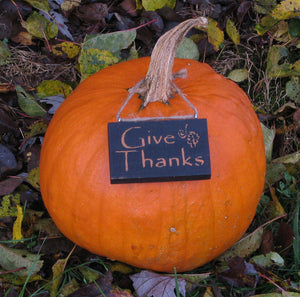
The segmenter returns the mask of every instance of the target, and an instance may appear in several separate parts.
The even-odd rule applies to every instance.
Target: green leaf
[[[24,0],[28,3],[35,8],[46,12],[49,12],[50,9],[49,4],[47,0]]]
[[[25,137],[30,138],[28,137],[33,137],[37,135],[44,134],[46,132],[47,128],[47,124],[43,121],[36,121],[31,125],[30,124],[29,129],[30,130],[25,132]]]
[[[248,70],[246,69],[234,69],[236,70],[232,70],[228,75],[227,78],[228,78],[234,81],[235,82],[241,82],[247,79],[249,75]]]
[[[289,21],[288,28],[288,32],[292,38],[299,36],[300,36],[300,19],[298,18],[294,18]]]
[[[58,95],[58,94],[62,94],[65,98],[71,94],[72,90],[73,90],[71,86],[58,80],[44,80],[37,88],[37,95],[40,99],[41,98]]]
[[[37,168],[33,168],[29,173],[27,179],[26,177],[26,181],[30,183],[34,188],[39,189],[39,167],[35,167]]]
[[[102,69],[117,63],[121,60],[117,57],[116,57],[110,52],[106,50],[92,49],[88,49],[81,54],[80,57],[79,61],[81,74],[82,75],[81,80],[83,80]]]
[[[120,51],[129,47],[134,41],[136,37],[136,32],[135,30],[132,30],[128,31],[122,31],[104,34],[100,34],[90,35],[86,36],[86,37],[83,44],[82,45],[82,50],[85,50],[93,48],[95,49],[106,50],[111,52],[120,54]]]
[[[277,1],[275,0],[256,0],[254,4],[254,8],[255,12],[259,13],[260,14],[266,14],[271,13],[272,9],[276,7]]]
[[[0,266],[4,268],[5,270],[10,271],[23,267],[25,268],[13,273],[19,276],[24,276],[33,275],[37,273],[41,268],[43,264],[43,260],[39,260],[40,257],[41,256],[29,253],[27,250],[22,250],[9,248],[2,245],[0,245]]]
[[[133,43],[136,37],[136,30],[131,30],[129,31],[125,31],[103,34],[91,35],[87,36],[82,46],[81,52],[79,57],[79,61],[80,69],[82,76],[82,80],[86,79],[90,75],[102,69],[118,62],[122,61],[121,50],[130,48],[129,53],[127,60],[129,59],[136,58],[137,54]]]
[[[180,44],[179,45],[176,52],[175,57],[179,58],[188,59],[199,60],[199,51],[197,46],[194,41],[189,38],[184,38]]]
[[[265,268],[267,268],[273,266],[277,266],[281,267],[284,266],[284,260],[278,253],[274,252],[271,252],[264,255],[258,255],[251,258],[252,261],[256,264]]]
[[[290,81],[286,83],[286,90],[287,96],[291,98],[294,102],[299,103],[300,101],[300,78],[295,76],[293,76]]]
[[[143,8],[147,11],[154,11],[161,8],[166,7],[174,8],[176,3],[176,0],[142,0],[142,4]]]
[[[214,46],[215,50],[218,50],[221,44],[223,43],[224,39],[224,32],[217,27],[218,23],[214,20],[210,18],[208,18],[208,26],[207,31],[208,37],[208,41]]]
[[[280,60],[288,56],[288,51],[285,47],[281,46],[272,46],[269,50],[267,60],[267,65],[266,72],[269,78],[270,77],[276,78],[279,77],[300,76],[300,60],[293,64],[285,63],[283,63],[279,65]]]
[[[18,98],[18,103],[20,107],[26,114],[31,116],[38,117],[43,116],[46,112],[39,104],[35,98],[31,95],[26,92],[21,86],[16,86],[16,90]]]
[[[226,31],[231,40],[233,41],[235,45],[238,45],[240,42],[240,37],[238,32],[233,22],[229,19],[227,19],[226,26]]]
[[[10,63],[10,59],[9,59],[11,55],[10,51],[7,44],[7,40],[3,40],[5,41],[0,41],[0,66],[3,65]]]
[[[35,11],[28,17],[25,23],[25,27],[28,32],[32,35],[38,38],[44,38],[44,33],[46,36],[46,38],[50,39],[55,37],[56,36],[58,32],[58,28],[56,24],[52,23],[51,23],[45,18]]]
[[[272,17],[278,20],[284,20],[300,16],[300,0],[284,0],[274,8],[272,12]]]
[[[255,29],[258,34],[262,36],[263,35],[268,31],[276,24],[278,23],[278,20],[274,19],[271,15],[267,15],[262,18],[260,23],[255,26]]]

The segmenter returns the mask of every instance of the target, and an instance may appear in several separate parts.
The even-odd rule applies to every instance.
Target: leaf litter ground
[[[264,294],[268,296],[299,296],[299,271],[300,263],[299,232],[299,174],[300,95],[299,78],[299,1],[277,1],[273,0],[245,1],[203,1],[199,0],[179,1],[89,1],[29,0],[23,1],[1,0],[0,5],[0,71],[0,245],[0,296],[128,296],[149,294],[155,296],[246,296]],[[209,63],[217,72],[237,82],[248,94],[263,126],[268,166],[265,189],[254,220],[243,240],[215,261],[186,274],[165,275],[144,271],[99,257],[77,247],[61,234],[47,214],[40,196],[38,178],[39,156],[44,133],[55,110],[68,94],[88,75],[112,64],[132,58],[150,55],[156,41],[161,34],[185,19],[199,15],[210,17],[211,28],[206,32],[194,28],[188,35],[189,41],[177,55]],[[114,31],[121,36],[116,43]],[[111,33],[112,39],[106,37]]]

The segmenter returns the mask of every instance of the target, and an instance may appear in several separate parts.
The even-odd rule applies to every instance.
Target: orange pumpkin
[[[264,142],[260,124],[246,94],[233,82],[217,74],[210,66],[194,61],[175,58],[173,71],[187,70],[187,78],[176,78],[175,82],[188,99],[199,110],[198,118],[207,118],[212,174],[209,180],[119,184],[110,184],[107,123],[116,121],[116,115],[128,94],[127,90],[146,76],[150,58],[139,58],[106,68],[86,79],[62,104],[55,114],[46,133],[41,153],[40,174],[40,183],[43,200],[52,218],[64,235],[80,246],[94,253],[124,262],[142,268],[170,272],[176,267],[178,271],[187,271],[206,263],[222,253],[236,242],[243,235],[254,216],[264,186],[265,168]],[[139,113],[133,113],[139,109],[141,101],[136,94],[129,102],[122,115],[124,117],[191,114],[191,109],[176,93],[169,106],[158,102],[151,103]]]

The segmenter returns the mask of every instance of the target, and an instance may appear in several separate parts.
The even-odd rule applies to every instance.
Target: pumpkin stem
[[[175,56],[177,48],[184,37],[190,29],[196,26],[207,28],[207,19],[203,17],[196,18],[184,21],[161,36],[157,42],[153,50],[150,63],[146,77],[142,80],[139,83],[129,90],[132,93],[138,93],[145,100],[141,107],[145,107],[150,102],[160,101],[166,104],[176,91],[172,82],[174,78],[179,77],[183,78],[186,77],[186,71],[185,69],[173,75],[172,72]]]

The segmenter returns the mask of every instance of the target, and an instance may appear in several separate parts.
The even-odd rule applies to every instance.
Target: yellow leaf
[[[34,168],[30,171],[26,180],[34,187],[38,189],[39,189],[39,167],[35,167],[37,168]]]
[[[23,212],[22,207],[19,205],[17,205],[17,217],[13,225],[13,240],[21,240],[23,238],[22,234],[22,230]]]
[[[226,25],[226,31],[231,40],[233,41],[235,45],[238,45],[240,42],[240,37],[238,32],[233,22],[229,19],[228,18]]]
[[[300,0],[285,0],[276,6],[272,12],[272,17],[278,20],[284,20],[297,17],[298,16],[300,16]]]
[[[220,46],[223,42],[224,38],[224,32],[218,28],[218,24],[215,20],[208,18],[208,26],[207,31],[208,37],[208,41],[214,46],[215,50],[218,50]]]
[[[275,192],[275,188],[271,187],[270,188],[270,192],[272,199],[273,200],[269,202],[267,206],[268,208],[268,212],[271,218],[277,217],[282,215],[286,214],[286,213],[283,207],[279,201],[277,197]]]
[[[81,0],[65,0],[61,5],[61,9],[64,11],[69,11],[75,8],[76,7],[77,7],[81,4]]]
[[[58,94],[62,94],[65,98],[66,97],[70,95],[72,91],[72,87],[69,85],[58,80],[45,80],[41,82],[37,88],[37,94],[39,98],[41,98],[58,95]]]
[[[167,7],[174,8],[176,3],[176,0],[142,0],[142,5],[146,11],[154,11],[158,9],[160,9],[166,6]]]
[[[71,42],[63,42],[59,44],[57,44],[52,46],[52,51],[54,55],[61,56],[66,55],[67,57],[71,59],[75,57],[79,54],[80,47],[77,45]]]
[[[57,294],[61,281],[65,267],[67,260],[68,259],[59,259],[52,267],[53,276],[53,280],[51,285],[50,296],[52,297],[57,296]]]
[[[12,216],[17,216],[18,212],[17,213],[17,208],[14,206],[20,204],[20,194],[14,194],[16,195],[9,194],[11,195],[6,195],[1,198],[0,213],[0,218],[4,218]]]

